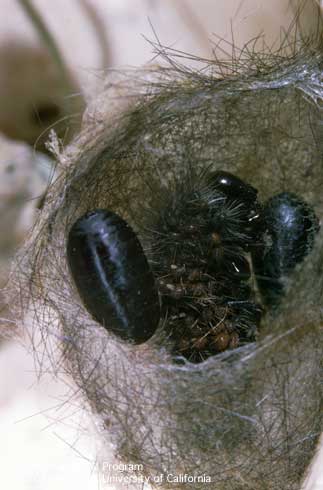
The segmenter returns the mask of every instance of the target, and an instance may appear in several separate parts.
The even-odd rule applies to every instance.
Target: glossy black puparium
[[[140,243],[134,231],[123,219],[113,212],[99,209],[89,212],[77,220],[71,228],[68,236],[67,255],[70,270],[79,294],[85,306],[94,319],[106,328],[125,340],[135,343],[145,342],[152,336],[158,325],[160,314],[159,299],[152,273]]]
[[[269,199],[264,208],[263,216],[265,231],[263,246],[254,250],[253,260],[258,286],[266,304],[273,307],[278,305],[284,292],[284,281],[295,268],[297,264],[301,263],[313,248],[315,237],[319,228],[319,222],[312,208],[303,200],[295,194],[288,192],[284,192]]]

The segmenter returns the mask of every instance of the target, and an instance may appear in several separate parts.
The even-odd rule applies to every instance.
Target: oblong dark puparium
[[[246,203],[254,203],[256,200],[258,191],[253,187],[249,184],[245,182],[238,177],[229,172],[221,170],[221,171],[212,172],[209,179],[210,183],[214,185],[217,189],[230,199],[242,201]]]
[[[279,303],[284,292],[284,286],[282,280],[284,276],[286,277],[293,271],[297,264],[301,263],[312,249],[314,244],[314,240],[319,228],[319,222],[311,206],[295,194],[288,192],[284,192],[270,198],[264,208],[264,221],[269,240],[262,250],[258,251],[258,255],[254,256],[254,262],[258,285],[266,303],[273,306]]]
[[[258,190],[232,173],[222,170],[211,172],[208,178],[211,187],[225,196],[227,203],[232,205],[236,205],[239,209],[239,227],[244,234],[248,237],[245,243],[241,243],[242,247],[248,250],[260,240],[262,240],[263,227],[262,208],[257,198]]]
[[[158,294],[153,275],[139,240],[131,227],[119,215],[107,210],[99,209],[90,212],[79,218],[70,229],[67,244],[67,257],[70,271],[79,294],[86,308],[93,318],[107,329],[120,337],[133,343],[142,343],[149,339],[155,331],[158,325],[160,317],[160,310]]]

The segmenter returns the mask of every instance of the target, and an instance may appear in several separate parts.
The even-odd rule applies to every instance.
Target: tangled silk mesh
[[[149,252],[146,230],[162,205],[165,194],[178,191],[178,182],[188,183],[197,169],[228,170],[256,187],[262,200],[282,191],[295,192],[311,204],[321,219],[323,212],[323,55],[317,43],[313,41],[294,46],[287,57],[282,53],[249,53],[247,48],[231,65],[215,63],[200,71],[185,69],[171,57],[170,66],[150,75],[144,94],[128,97],[122,117],[110,116],[117,92],[110,90],[105,94],[107,111],[106,121],[92,114],[88,119],[84,131],[60,157],[62,174],[48,191],[45,204],[30,238],[18,256],[11,285],[19,291],[19,315],[34,312],[34,328],[39,329],[54,371],[63,369],[71,376],[103,423],[106,439],[112,442],[117,456],[127,463],[143,463],[145,475],[171,473],[206,474],[212,478],[212,483],[169,484],[170,488],[253,489],[298,489],[322,431],[322,385],[323,333],[321,322],[323,275],[323,229],[319,234],[313,251],[290,279],[287,296],[277,314],[264,316],[258,341],[218,355],[198,364],[176,364],[168,353],[162,326],[146,344],[133,346],[117,339],[93,320],[82,305],[69,274],[66,259],[66,237],[70,227],[80,215],[94,208],[107,208],[117,212],[131,223]]]

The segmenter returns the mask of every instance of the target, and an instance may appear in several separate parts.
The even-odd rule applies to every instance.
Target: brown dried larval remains
[[[254,293],[250,285],[251,271],[249,263],[249,252],[261,243],[261,232],[262,228],[261,207],[257,199],[257,190],[229,172],[219,171],[195,176],[189,180],[195,182],[194,188],[187,190],[182,185],[164,206],[156,228],[157,233],[151,235],[153,267],[161,296],[165,328],[174,354],[184,357],[192,362],[200,362],[215,354],[255,340],[256,333],[261,317],[261,308],[255,300]]]

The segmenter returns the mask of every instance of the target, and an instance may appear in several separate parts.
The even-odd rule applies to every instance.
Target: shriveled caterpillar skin
[[[20,290],[22,310],[37,309],[38,325],[50,352],[56,347],[62,356],[53,363],[56,369],[64,369],[71,375],[99,418],[104,436],[122,462],[143,463],[145,475],[170,474],[209,475],[213,483],[161,483],[163,488],[229,490],[299,490],[322,431],[322,382],[323,334],[321,313],[323,304],[323,231],[316,237],[314,249],[289,279],[289,288],[279,310],[265,316],[256,342],[216,355],[201,363],[179,365],[173,362],[162,326],[147,343],[135,346],[116,340],[91,319],[75,293],[66,263],[66,236],[73,222],[92,208],[108,208],[126,219],[137,233],[149,258],[150,246],[148,226],[153,216],[158,218],[165,194],[178,192],[177,182],[189,183],[196,169],[223,170],[231,172],[258,189],[261,202],[282,191],[293,192],[310,204],[320,219],[323,211],[323,173],[322,169],[323,135],[323,55],[317,45],[303,49],[287,61],[280,58],[271,66],[265,62],[256,70],[252,64],[239,75],[232,75],[220,81],[211,74],[171,71],[149,91],[150,95],[138,97],[119,119],[114,118],[103,130],[96,120],[60,159],[65,165],[62,176],[49,192],[48,199],[30,240],[22,251],[14,276]],[[53,321],[59,319],[57,330]]]
[[[201,174],[192,170],[187,181],[183,175],[177,185],[176,191],[164,196],[164,201],[159,207],[157,217],[151,219],[148,228],[149,232],[149,252],[161,299],[162,306],[163,328],[169,341],[169,349],[176,355],[183,356],[191,362],[202,362],[211,356],[230,348],[234,348],[255,340],[255,335],[261,319],[262,307],[254,301],[255,294],[252,289],[251,268],[248,259],[251,250],[262,249],[263,240],[262,235],[263,229],[262,208],[257,199],[257,190],[227,172],[211,173],[203,170]]]

